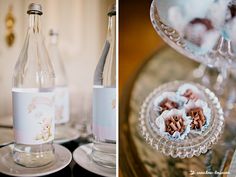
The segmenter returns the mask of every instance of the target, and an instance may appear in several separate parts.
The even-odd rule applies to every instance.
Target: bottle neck
[[[108,26],[107,39],[111,42],[110,40],[112,39],[115,39],[116,25],[116,16],[112,15],[114,16],[109,16],[108,22]],[[116,40],[112,40],[114,41]]]
[[[29,30],[33,32],[34,33],[38,33],[38,35],[41,31],[40,30],[40,15],[36,14],[30,14],[29,17]]]
[[[94,75],[94,85],[101,85],[105,87],[115,87],[116,81],[116,58],[115,60],[116,54],[116,19],[115,15],[110,16],[109,14],[108,23],[108,27],[106,40],[105,45],[103,49],[103,51],[96,68]]]
[[[50,34],[50,42],[48,48],[49,56],[52,62],[53,68],[56,75],[55,82],[55,86],[58,87],[64,87],[68,85],[66,73],[64,66],[63,61],[61,57],[59,48],[58,47],[58,41],[59,35],[56,33],[52,33],[54,34]]]
[[[108,52],[106,60],[104,67],[103,74],[103,85],[106,87],[115,87],[116,83],[116,16],[114,15],[110,16],[109,17],[108,22],[108,26],[107,41],[109,42],[110,46],[109,52]]]

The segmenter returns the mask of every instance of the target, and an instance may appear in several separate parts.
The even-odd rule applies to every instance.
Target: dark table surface
[[[100,177],[102,176],[93,173],[81,167],[72,159],[72,160],[68,166],[67,166],[63,169],[55,173],[48,175],[44,176],[47,177],[91,177]],[[69,149],[72,154],[73,152],[77,147],[85,144],[90,143],[86,138],[78,138],[78,139],[67,143],[61,144],[65,147]],[[5,174],[0,173],[0,177],[8,177],[8,175],[3,175]]]

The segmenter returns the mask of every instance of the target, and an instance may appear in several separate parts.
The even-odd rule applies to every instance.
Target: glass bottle
[[[91,155],[93,161],[100,165],[110,168],[116,168],[116,8],[115,3],[110,10],[108,14],[109,19],[108,24],[107,38],[105,44],[102,55],[96,68],[94,76],[93,97],[93,124],[92,126],[94,138],[92,154]]]
[[[25,42],[15,67],[13,78],[12,98],[13,106],[13,121],[15,141],[13,151],[13,158],[16,163],[26,167],[39,167],[48,164],[54,160],[54,146],[53,148],[55,111],[54,106],[54,88],[55,76],[53,68],[46,49],[44,43],[40,28],[40,16],[43,14],[41,5],[33,3],[29,5],[27,13],[29,14],[29,24]]]
[[[68,85],[67,78],[63,62],[61,59],[60,54],[58,47],[58,39],[59,33],[51,29],[49,33],[50,37],[50,42],[48,48],[49,56],[52,62],[53,68],[56,76],[55,81],[55,90],[54,88],[55,96],[55,123],[59,125],[59,124],[63,124],[68,122],[69,120],[69,98]]]

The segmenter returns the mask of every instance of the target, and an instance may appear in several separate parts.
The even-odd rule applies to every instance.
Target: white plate
[[[111,169],[100,166],[91,160],[90,155],[92,151],[92,143],[89,144],[83,145],[77,148],[73,153],[73,158],[77,164],[84,168],[85,169],[94,173],[100,175],[108,177],[115,177],[116,175],[116,169]]]
[[[72,128],[72,127],[66,125],[62,126],[64,125],[60,126],[57,127],[57,125],[55,131],[55,136],[54,143],[56,143],[60,144],[68,142],[76,139],[80,137],[78,136],[80,135],[78,130]]]
[[[51,174],[56,172],[64,168],[71,162],[72,156],[70,151],[64,147],[60,145],[54,145],[55,149],[55,160],[51,163],[45,166],[36,168],[27,168],[14,163],[11,153],[11,146],[6,146],[0,149],[0,171],[1,173],[13,176],[41,176]]]
[[[0,126],[9,127],[13,127],[13,119],[12,115],[8,115],[10,116],[0,117]]]
[[[13,129],[9,128],[0,128],[0,146],[4,146],[9,144],[13,142],[14,140]]]

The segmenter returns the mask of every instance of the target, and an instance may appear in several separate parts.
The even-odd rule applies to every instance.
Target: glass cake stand
[[[163,153],[168,156],[175,158],[179,157],[182,158],[190,158],[194,156],[198,156],[202,153],[206,153],[208,149],[211,149],[213,145],[217,143],[218,140],[223,132],[224,122],[224,118],[222,109],[220,103],[218,99],[213,92],[199,84],[190,83],[197,87],[204,95],[204,100],[208,105],[211,110],[211,118],[208,126],[205,131],[202,132],[202,134],[198,134],[191,132],[182,140],[172,140],[160,134],[156,125],[155,124],[156,116],[154,112],[153,105],[153,101],[164,92],[173,91],[175,92],[178,88],[178,87],[187,82],[174,81],[160,86],[148,95],[145,100],[141,107],[140,115],[139,120],[139,126],[140,132],[142,136],[146,141],[150,145],[155,149]]]
[[[212,67],[222,68],[222,67],[226,68],[230,67],[231,68],[236,68],[236,57],[232,49],[232,42],[228,39],[227,39],[222,36],[219,38],[215,46],[212,50],[205,54],[196,54],[196,52],[189,46],[187,44],[186,40],[181,37],[176,30],[172,28],[163,22],[160,17],[158,11],[157,7],[158,1],[162,1],[160,0],[153,0],[152,5],[151,3],[150,15],[151,21],[156,31],[165,42],[183,55],[196,61]]]

